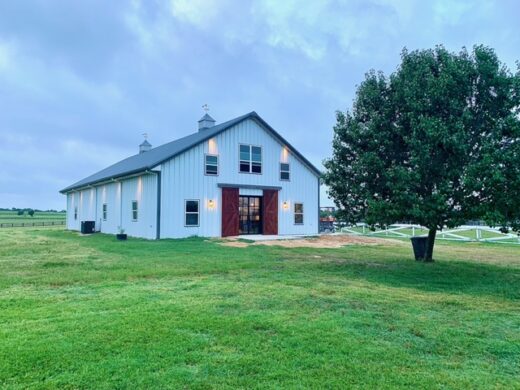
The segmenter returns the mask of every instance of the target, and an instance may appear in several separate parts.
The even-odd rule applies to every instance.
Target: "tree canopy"
[[[520,67],[514,74],[502,63],[492,49],[476,45],[470,53],[465,49],[457,53],[448,52],[442,45],[432,49],[409,52],[403,49],[400,66],[388,78],[381,72],[369,71],[358,89],[352,109],[345,113],[337,111],[337,122],[334,128],[333,157],[324,162],[326,169],[324,179],[342,217],[351,222],[364,221],[373,226],[383,226],[398,222],[411,222],[427,227],[430,231],[426,260],[431,260],[436,231],[445,227],[455,227],[471,219],[484,219],[490,224],[516,230],[520,229],[520,116]]]

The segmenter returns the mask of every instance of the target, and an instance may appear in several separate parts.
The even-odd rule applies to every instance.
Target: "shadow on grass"
[[[401,247],[392,252],[390,248],[386,247],[364,249],[359,248],[351,248],[305,251],[295,250],[289,258],[304,267],[310,267],[328,275],[344,276],[345,278],[363,280],[373,283],[386,285],[392,287],[411,288],[427,292],[440,292],[454,294],[488,295],[513,300],[520,299],[520,269],[461,260],[438,260],[432,263],[415,262]]]

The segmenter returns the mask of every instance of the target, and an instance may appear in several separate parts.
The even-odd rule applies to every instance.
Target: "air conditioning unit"
[[[84,234],[91,234],[95,232],[95,221],[81,221],[81,233]]]

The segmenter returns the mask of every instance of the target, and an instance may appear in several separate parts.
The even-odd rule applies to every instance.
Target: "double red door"
[[[274,235],[278,234],[278,192],[275,190],[263,190],[263,196],[239,196],[239,188],[233,188],[227,187],[222,189],[222,236],[235,236],[241,234],[265,234]]]

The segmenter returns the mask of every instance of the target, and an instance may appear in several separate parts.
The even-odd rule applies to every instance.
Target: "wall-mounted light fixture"
[[[288,160],[289,152],[287,147],[285,145],[281,150],[281,158],[280,162],[282,163],[286,163],[290,162]]]
[[[213,209],[214,207],[214,201],[215,200],[212,199],[208,200],[208,207],[209,209]]]
[[[289,206],[287,201],[284,201],[283,204],[283,209],[286,210],[287,210]]]
[[[218,150],[216,140],[215,138],[212,138],[208,140],[208,153],[211,154],[218,154]]]

